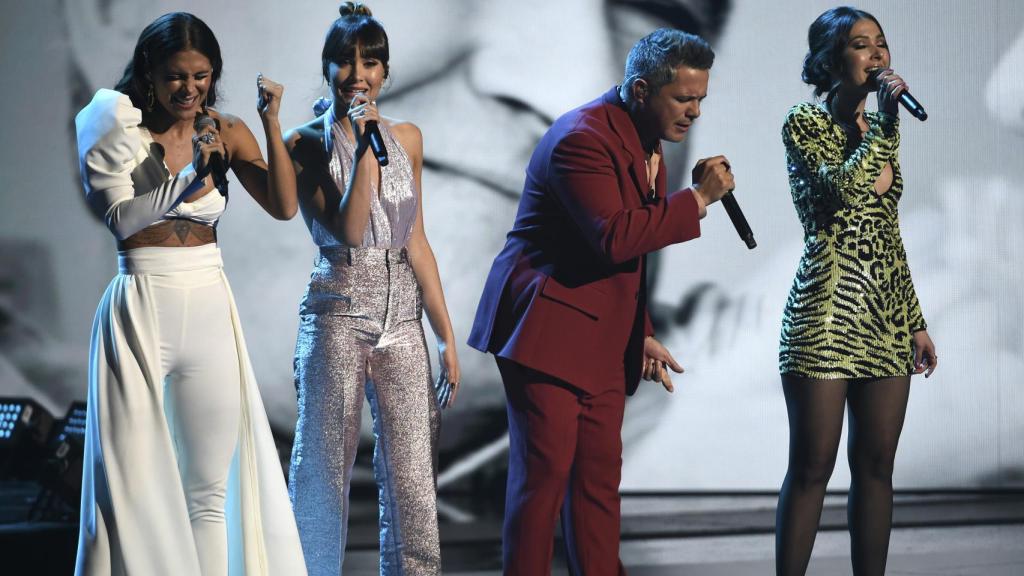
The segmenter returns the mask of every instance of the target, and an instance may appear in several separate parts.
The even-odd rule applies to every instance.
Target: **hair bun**
[[[356,2],[344,2],[339,8],[339,13],[342,18],[351,17],[357,17],[361,16],[372,17],[372,12],[365,4]]]

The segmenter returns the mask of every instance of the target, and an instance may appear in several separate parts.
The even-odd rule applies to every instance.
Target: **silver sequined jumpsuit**
[[[358,443],[363,396],[370,402],[375,436],[374,467],[380,501],[380,572],[387,575],[440,575],[440,556],[435,493],[437,439],[440,431],[440,410],[432,385],[430,364],[423,333],[421,291],[405,251],[417,213],[417,200],[410,158],[383,123],[379,128],[389,154],[389,165],[382,168],[381,191],[372,190],[371,213],[361,247],[349,249],[311,218],[310,230],[319,252],[301,308],[295,355],[295,376],[298,395],[298,419],[291,461],[289,487],[309,576],[338,576],[342,571],[347,532],[349,486]],[[351,169],[353,147],[329,110],[324,117],[324,137],[331,178],[342,192]]]

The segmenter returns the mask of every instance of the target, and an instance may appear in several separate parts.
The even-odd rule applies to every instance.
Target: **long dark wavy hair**
[[[828,100],[838,87],[838,77],[845,73],[845,65],[842,56],[851,30],[855,23],[863,19],[870,19],[882,30],[880,23],[871,13],[848,6],[840,6],[822,13],[810,26],[808,32],[808,42],[809,50],[804,59],[802,74],[802,81],[813,86],[816,98],[826,94]]]
[[[212,80],[208,93],[206,104],[212,106],[216,104],[217,96],[216,88],[221,75],[223,64],[219,45],[211,29],[200,19],[193,14],[182,12],[176,12],[162,15],[143,29],[136,44],[132,59],[126,67],[123,75],[114,89],[128,95],[135,107],[145,110],[152,83],[149,77],[152,71],[179,51],[194,50],[204,55],[212,65]]]

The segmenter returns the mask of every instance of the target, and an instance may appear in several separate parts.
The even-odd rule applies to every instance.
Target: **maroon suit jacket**
[[[645,254],[700,235],[698,203],[689,189],[666,195],[665,164],[661,164],[651,197],[644,152],[637,131],[619,97],[615,87],[598,99],[559,117],[538,144],[530,161],[516,220],[490,270],[468,342],[474,348],[500,356],[565,381],[592,394],[624,382],[613,377],[624,372],[626,392],[632,394],[640,381],[644,336],[654,334],[647,313]]]

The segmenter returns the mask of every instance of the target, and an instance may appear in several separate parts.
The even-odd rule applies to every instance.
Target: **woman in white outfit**
[[[86,447],[77,574],[214,575],[305,575],[305,567],[283,476],[216,243],[216,224],[228,201],[224,169],[230,168],[247,192],[272,216],[286,221],[297,213],[295,178],[277,118],[283,87],[259,76],[259,110],[267,140],[269,167],[251,131],[239,118],[212,110],[222,66],[219,47],[209,27],[189,13],[164,14],[142,31],[133,57],[115,91],[102,89],[76,117],[81,173],[89,205],[117,238],[119,271],[100,302],[92,330]],[[212,121],[196,122],[197,115],[207,115]]]

